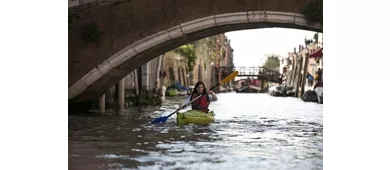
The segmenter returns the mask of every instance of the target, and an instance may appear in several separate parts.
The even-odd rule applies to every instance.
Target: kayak
[[[177,112],[177,125],[197,124],[208,124],[213,123],[215,119],[214,117],[215,115],[213,111],[211,111],[207,113],[197,110],[188,110],[188,111],[181,113],[182,112]]]

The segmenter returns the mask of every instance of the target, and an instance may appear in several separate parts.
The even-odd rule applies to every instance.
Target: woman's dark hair
[[[198,89],[196,88],[200,85],[203,85],[204,89],[202,93],[202,94],[207,95],[207,91],[206,87],[202,81],[198,81],[195,85],[195,86],[190,98],[192,100],[193,95],[198,93]]]

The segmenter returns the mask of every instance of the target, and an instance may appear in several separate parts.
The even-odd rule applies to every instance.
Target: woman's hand
[[[206,93],[211,94],[212,98],[212,101],[216,101],[218,99],[215,93],[211,90],[210,90]]]

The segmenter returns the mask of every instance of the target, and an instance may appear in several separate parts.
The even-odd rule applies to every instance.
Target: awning
[[[318,49],[318,50],[314,52],[309,55],[310,58],[317,57],[322,57],[323,55],[323,51],[322,53],[323,48],[322,48]]]

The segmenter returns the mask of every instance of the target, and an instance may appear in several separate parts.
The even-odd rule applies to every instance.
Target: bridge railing
[[[227,66],[217,67],[217,71],[221,71],[221,69],[224,74],[229,74],[234,71],[238,71],[239,72],[238,76],[259,76],[267,79],[273,82],[280,82],[281,80],[280,76],[282,75],[277,71],[272,70],[264,67],[237,67]]]
[[[255,76],[259,75],[260,67],[235,67],[234,66],[233,71],[237,71],[240,73],[237,75],[251,75]]]

